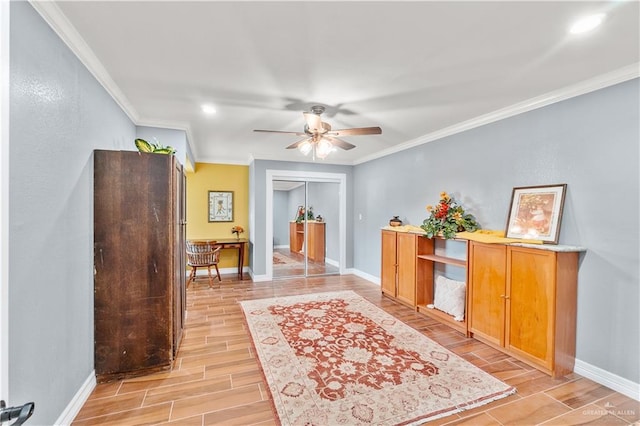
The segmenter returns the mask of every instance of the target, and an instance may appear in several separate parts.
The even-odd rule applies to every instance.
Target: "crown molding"
[[[449,136],[540,108],[617,84],[640,77],[640,63],[635,63],[619,69],[545,94],[468,120],[425,135],[371,155],[366,156],[354,161],[354,165],[365,163],[380,158]]]
[[[31,5],[78,58],[81,62],[105,89],[116,102],[135,125],[139,125],[139,116],[137,112],[113,80],[101,62],[93,52],[85,41],[75,28],[69,21],[59,8],[55,2],[49,1],[38,1],[28,0]]]
[[[449,136],[543,107],[636,78],[640,77],[640,62],[622,68],[540,96],[497,110],[422,136],[395,146],[350,162],[334,163],[355,166]],[[29,2],[111,96],[135,125],[140,126],[150,126],[141,121],[138,113],[116,84],[100,61],[82,37],[54,2],[29,0]],[[193,138],[189,126],[179,126],[179,130],[186,130],[188,138],[187,142],[194,156],[194,162],[210,162],[232,164],[249,164],[235,160],[216,160],[204,158],[200,159],[193,143]],[[153,126],[173,129],[177,127],[169,123],[155,122]]]
[[[153,122],[141,119],[139,114],[119,88],[93,51],[60,9],[54,1],[37,1],[29,0],[29,2],[55,32],[103,87],[136,126],[143,126],[182,130],[187,133],[187,143],[194,157],[198,157],[193,142],[193,137],[190,127],[182,123],[178,124],[166,122]]]
[[[198,158],[197,163],[216,164],[248,166],[252,163],[249,159],[244,160],[240,160],[236,158],[208,157]]]

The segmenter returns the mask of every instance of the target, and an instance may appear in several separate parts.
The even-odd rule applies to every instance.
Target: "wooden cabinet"
[[[474,337],[500,348],[515,357],[556,377],[561,377],[573,371],[575,356],[575,337],[576,329],[578,253],[526,247],[486,244],[471,242],[470,259],[470,331]]]
[[[182,168],[174,156],[126,151],[94,151],[94,308],[95,370],[98,381],[105,381],[144,374],[170,368],[175,357],[183,330],[185,298],[185,259],[184,246],[185,180]]]
[[[418,300],[423,300],[423,295],[418,293],[416,288],[417,262],[417,254],[419,237],[415,234],[403,232],[398,232],[390,230],[382,230],[381,241],[382,241],[381,258],[381,287],[383,294],[393,298],[404,304],[415,307]]]
[[[290,223],[290,251],[298,253],[304,253],[305,247],[304,248],[305,235],[307,235],[307,256],[309,260],[320,263],[325,263],[325,222],[309,221],[298,223],[292,220]],[[306,224],[306,233],[305,230],[305,222]]]
[[[464,320],[460,321],[455,320],[453,316],[448,314],[433,307],[435,296],[435,274],[439,268],[443,276],[445,276],[445,268],[449,267],[460,268],[458,275],[462,275],[466,283],[467,281],[467,240],[455,240],[451,241],[438,238],[431,239],[420,236],[418,237],[417,268],[417,287],[422,296],[417,305],[418,311],[424,314],[447,324],[462,333],[467,334],[467,319],[468,305],[467,301],[468,291],[465,292],[465,302],[464,300],[465,311]],[[448,242],[452,242],[461,246],[464,259],[448,256],[443,247],[441,252],[435,249],[438,242],[444,243]]]
[[[506,245],[498,244],[483,244],[470,242],[469,255],[469,292],[468,296],[469,302],[469,330],[474,336],[491,343],[495,346],[504,347],[505,337],[505,311],[506,305],[505,301],[506,271]]]

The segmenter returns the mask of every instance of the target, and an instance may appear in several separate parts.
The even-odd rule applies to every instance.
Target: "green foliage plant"
[[[425,237],[432,238],[435,236],[441,236],[446,239],[450,239],[455,238],[455,233],[464,231],[473,232],[480,228],[474,216],[466,212],[448,193],[443,191],[440,195],[440,200],[436,206],[429,205],[425,208],[431,215],[424,220],[421,227],[426,233]]]
[[[140,152],[155,153],[162,154],[173,155],[177,152],[173,147],[169,146],[163,146],[156,141],[156,143],[151,143],[143,139],[137,138],[135,141],[135,145]]]

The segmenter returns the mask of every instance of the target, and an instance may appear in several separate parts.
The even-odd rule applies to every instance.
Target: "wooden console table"
[[[239,280],[243,280],[243,271],[244,259],[245,247],[249,240],[245,238],[223,238],[221,239],[199,240],[197,241],[215,241],[215,244],[222,246],[222,249],[238,249],[238,259],[237,272]]]

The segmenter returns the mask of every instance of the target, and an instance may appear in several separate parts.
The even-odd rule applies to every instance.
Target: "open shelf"
[[[457,321],[450,315],[437,309],[433,308],[429,308],[425,305],[418,305],[417,308],[418,312],[444,323],[462,333],[466,335],[467,333],[467,329],[466,312],[464,321]]]
[[[435,288],[435,275],[439,274],[441,266],[438,265],[450,266],[463,269],[464,277],[458,278],[463,280],[468,283],[467,263],[468,253],[468,245],[466,240],[448,240],[454,242],[454,244],[461,244],[464,246],[458,246],[458,253],[463,249],[465,259],[463,259],[446,256],[452,247],[447,248],[448,242],[440,238],[420,238],[418,245],[416,285],[420,296],[417,301],[417,311],[438,321],[448,325],[458,331],[468,336],[468,326],[467,322],[468,306],[468,298],[465,302],[465,317],[464,321],[456,321],[453,316],[434,308],[429,308],[426,306],[434,304]],[[455,252],[455,246],[452,251]]]
[[[417,256],[419,259],[423,259],[433,261],[438,263],[447,264],[458,266],[463,268],[467,266],[466,260],[459,259],[453,258],[432,254],[421,254]]]

